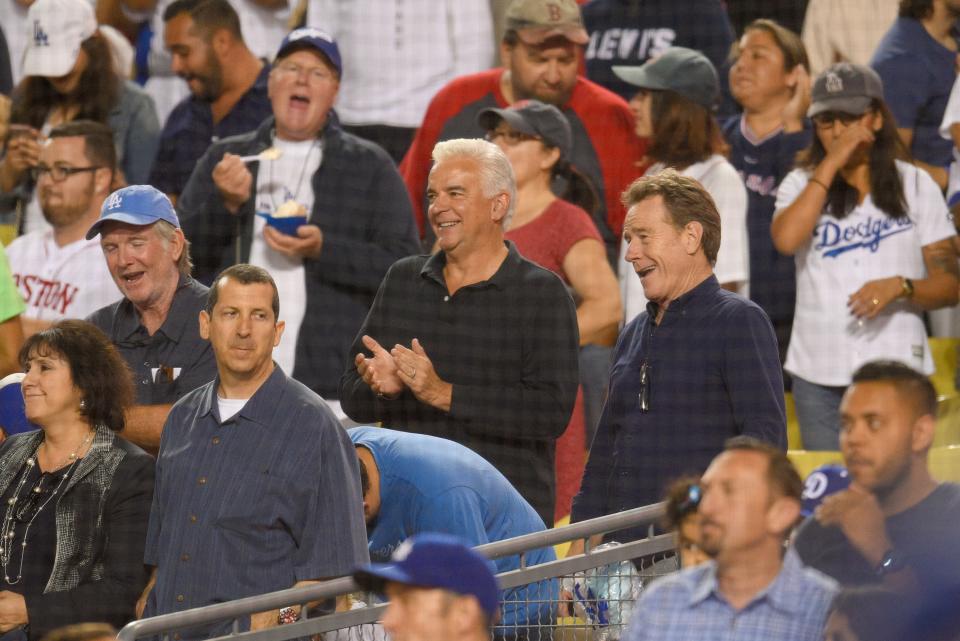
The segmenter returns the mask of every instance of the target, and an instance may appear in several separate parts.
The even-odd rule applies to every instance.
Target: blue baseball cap
[[[851,481],[848,470],[840,464],[826,464],[820,466],[811,472],[805,480],[802,496],[801,514],[806,517],[811,516],[823,500],[830,495],[847,489]]]
[[[391,582],[425,588],[440,588],[462,595],[475,597],[490,619],[494,621],[499,605],[499,593],[491,562],[472,549],[460,538],[446,534],[434,533],[422,533],[409,538],[394,551],[391,563],[369,564],[359,567],[354,573],[353,578],[363,589],[382,593],[386,583]]]
[[[138,226],[150,225],[160,220],[166,221],[175,227],[180,229],[180,224],[172,203],[164,193],[149,185],[132,185],[118,190],[109,195],[102,205],[100,217],[91,227],[86,234],[87,240],[91,239],[100,233],[100,228],[105,222],[116,221]]]
[[[21,384],[25,373],[13,373],[0,380],[0,426],[7,436],[34,430],[38,428],[27,420],[25,413],[24,401],[22,393]]]
[[[274,59],[279,60],[296,49],[311,48],[321,52],[334,67],[338,75],[342,75],[342,62],[338,46],[332,36],[320,29],[312,27],[302,27],[291,32],[283,39]]]

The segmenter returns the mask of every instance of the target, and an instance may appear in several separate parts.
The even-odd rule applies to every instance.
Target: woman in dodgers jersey
[[[771,231],[775,246],[782,253],[795,256],[797,271],[796,314],[785,368],[794,378],[793,391],[805,449],[838,449],[840,400],[854,370],[865,362],[882,358],[900,361],[928,374],[934,372],[921,312],[958,303],[958,271],[953,239],[956,232],[940,190],[928,174],[905,160],[894,120],[883,100],[881,78],[868,67],[841,62],[829,68],[815,80],[809,112],[815,127],[815,140],[798,158],[798,167],[781,182]]]

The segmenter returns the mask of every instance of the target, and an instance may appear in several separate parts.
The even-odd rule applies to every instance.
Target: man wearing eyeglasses
[[[292,32],[282,41],[267,83],[273,114],[254,131],[215,143],[201,159],[177,202],[179,216],[194,248],[198,278],[205,281],[232,264],[249,263],[267,269],[275,279],[285,306],[286,340],[273,354],[281,368],[325,398],[341,416],[336,403],[339,377],[349,362],[348,348],[365,315],[388,268],[394,261],[418,251],[411,205],[399,174],[384,149],[341,130],[332,106],[338,92],[343,67],[336,42],[320,29],[302,28]],[[275,227],[291,217],[300,219],[284,232]]]
[[[94,311],[119,299],[121,295],[105,264],[97,241],[84,239],[86,232],[98,217],[101,205],[110,191],[116,165],[116,154],[111,129],[104,124],[80,120],[55,127],[49,134],[49,142],[41,148],[38,164],[32,169],[43,215],[52,228],[30,232],[14,240],[7,249],[8,260],[20,293],[27,305],[21,319],[25,337],[47,328],[55,322],[67,318],[84,318]]]
[[[635,181],[622,197],[628,210],[623,233],[628,245],[625,259],[632,264],[651,303],[622,332],[615,350],[606,403],[601,416],[579,494],[575,499],[571,521],[579,521],[657,502],[670,481],[685,474],[701,474],[730,437],[746,435],[786,449],[786,425],[782,379],[777,343],[770,320],[758,305],[720,287],[713,270],[721,240],[720,217],[710,195],[693,179],[671,170]],[[631,531],[623,541],[645,536],[640,529]]]

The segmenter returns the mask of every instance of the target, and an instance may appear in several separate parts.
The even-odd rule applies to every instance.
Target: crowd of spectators
[[[348,575],[403,601],[434,585],[445,592],[422,607],[456,604],[468,616],[448,628],[469,637],[499,622],[503,639],[549,622],[560,591],[552,579],[519,587],[529,606],[497,612],[485,570],[446,581],[437,560],[417,560],[417,548],[468,564],[477,561],[438,530],[475,545],[658,502],[672,485],[670,508],[684,570],[644,591],[624,639],[710,638],[733,628],[737,639],[920,638],[960,591],[960,491],[927,471],[937,412],[929,334],[960,337],[958,239],[953,213],[960,199],[960,2],[953,0],[738,2],[691,0],[0,0],[0,418],[0,625],[0,641],[36,641],[60,626],[97,621],[87,636],[102,637],[131,621]],[[852,483],[801,516],[801,479],[785,454],[791,397],[805,449],[841,452]],[[251,615],[240,626],[254,631],[298,618],[300,606]],[[383,624],[418,641],[402,612],[412,601],[395,605]],[[225,624],[178,632],[177,640],[226,633]],[[529,565],[556,559],[546,548],[526,557]],[[308,617],[335,606],[310,604]]]

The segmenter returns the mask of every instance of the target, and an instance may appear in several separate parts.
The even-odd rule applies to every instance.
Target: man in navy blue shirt
[[[219,139],[252,131],[273,112],[266,92],[269,68],[248,49],[243,39],[238,15],[227,0],[175,0],[164,12],[164,42],[171,55],[173,71],[188,83],[192,93],[175,107],[165,123],[150,180],[151,184],[175,199],[183,190],[197,162],[211,144]]]
[[[241,263],[225,270],[210,288],[206,309],[200,315],[200,333],[214,347],[218,378],[188,394],[172,408],[165,425],[157,465],[158,485],[153,497],[144,562],[156,568],[136,610],[150,617],[288,588],[346,574],[357,564],[368,561],[358,463],[347,434],[320,397],[281,371],[271,356],[282,337],[285,323],[279,320],[279,294],[271,275],[261,268]],[[279,611],[257,613],[241,623],[243,628],[258,629],[277,624]],[[184,639],[226,635],[230,621],[182,632]]]
[[[626,256],[640,278],[650,304],[623,331],[616,346],[607,399],[595,437],[579,495],[575,499],[572,516],[574,522],[657,502],[671,480],[688,473],[701,474],[729,437],[747,435],[786,448],[784,396],[777,344],[769,318],[756,304],[721,288],[712,270],[720,243],[720,217],[710,196],[696,181],[671,170],[635,181],[622,197],[628,212],[623,236],[629,244]],[[645,532],[631,531],[628,538],[641,538]]]

